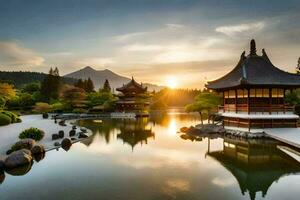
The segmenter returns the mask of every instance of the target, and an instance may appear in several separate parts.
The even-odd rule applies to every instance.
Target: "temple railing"
[[[279,105],[261,106],[255,106],[241,105],[236,106],[234,105],[227,105],[223,106],[219,106],[218,108],[218,112],[220,113],[225,112],[246,113],[253,113],[272,114],[290,113],[294,113],[295,107],[296,106],[283,105]]]

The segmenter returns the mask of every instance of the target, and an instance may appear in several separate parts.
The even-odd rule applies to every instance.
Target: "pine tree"
[[[103,86],[102,91],[107,92],[111,92],[111,87],[109,81],[106,79]]]
[[[296,69],[296,73],[299,74],[300,74],[300,58],[299,56],[298,63]]]
[[[89,77],[88,80],[86,82],[86,87],[85,91],[89,93],[94,91],[94,85],[91,79]]]
[[[59,72],[57,68],[56,67],[54,71],[51,67],[49,73],[42,82],[41,87],[41,94],[48,102],[51,98],[53,99],[57,99],[59,95],[59,91],[61,87],[61,79],[59,75]]]

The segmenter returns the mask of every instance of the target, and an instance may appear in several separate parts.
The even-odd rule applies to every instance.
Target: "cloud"
[[[222,33],[229,36],[234,36],[242,33],[251,32],[251,33],[260,31],[261,30],[266,26],[266,23],[264,21],[260,21],[260,22],[240,24],[236,25],[221,26],[216,28],[215,31],[221,33]]]
[[[125,42],[129,40],[137,37],[142,36],[148,33],[146,32],[135,32],[133,33],[129,33],[121,35],[119,35],[112,37],[113,41],[118,42]]]
[[[0,64],[3,66],[24,66],[28,65],[33,66],[39,66],[43,64],[45,60],[43,57],[39,56],[36,52],[31,49],[24,47],[17,43],[16,42],[0,41]]]
[[[81,66],[91,66],[100,67],[107,66],[111,64],[115,63],[115,62],[114,58],[110,57],[87,57],[89,58],[85,58],[75,61],[75,64]]]
[[[165,47],[161,45],[153,44],[140,44],[136,43],[138,44],[134,44],[128,45],[123,47],[122,50],[127,51],[160,51],[164,49],[165,49]]]
[[[170,23],[165,25],[169,28],[179,29],[177,28],[184,28],[185,26],[181,24],[176,24]]]

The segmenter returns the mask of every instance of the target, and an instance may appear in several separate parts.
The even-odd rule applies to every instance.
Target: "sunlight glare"
[[[174,77],[168,77],[166,83],[169,88],[174,89],[177,87],[177,82],[178,82],[176,78]]]

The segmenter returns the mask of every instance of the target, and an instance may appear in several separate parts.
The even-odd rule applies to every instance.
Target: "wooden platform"
[[[298,148],[300,148],[300,128],[274,128],[272,129],[263,129],[264,132],[271,137],[275,139],[283,142]]]

